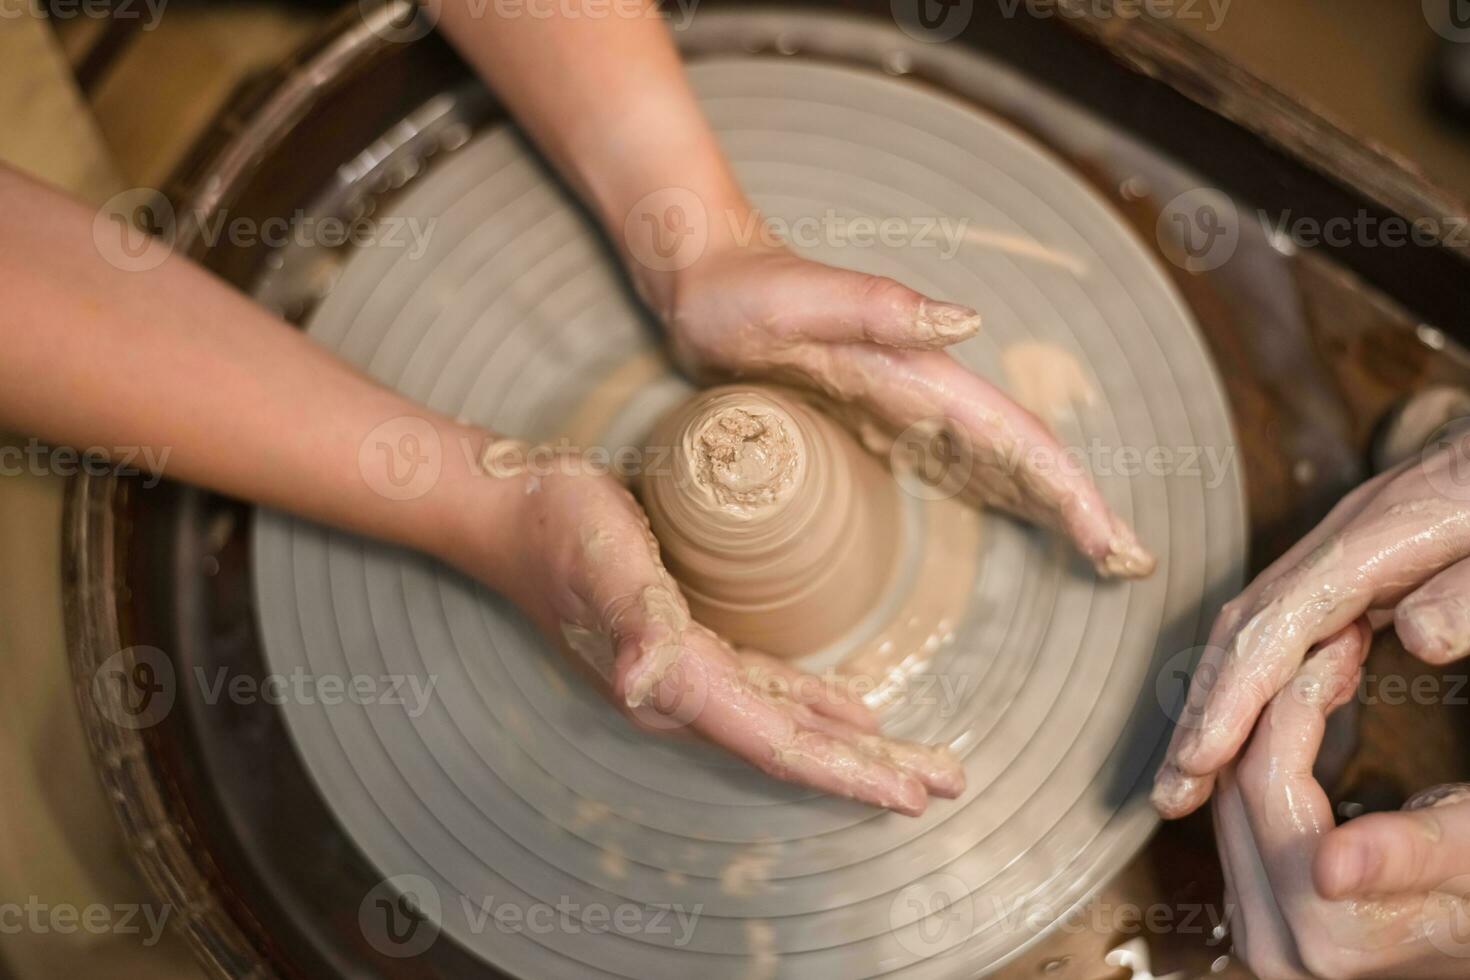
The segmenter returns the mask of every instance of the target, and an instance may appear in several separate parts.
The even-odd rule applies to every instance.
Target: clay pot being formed
[[[774,386],[733,385],[703,390],[662,419],[654,429],[640,490],[666,566],[683,587],[695,618],[734,644],[789,658],[815,652],[845,634],[874,606],[895,572],[900,520],[897,486],[881,463],[863,450],[849,433],[798,393]]]

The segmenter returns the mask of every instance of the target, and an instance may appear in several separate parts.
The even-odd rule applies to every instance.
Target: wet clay
[[[844,655],[837,667],[839,673],[863,681],[863,698],[871,708],[880,709],[898,697],[906,688],[911,677],[928,669],[939,651],[953,644],[973,591],[978,570],[981,514],[956,497],[923,502],[916,543],[917,559],[915,572],[896,583],[897,601],[894,611]]]
[[[1026,341],[1010,344],[1002,354],[1002,361],[1012,394],[1018,402],[1043,420],[1053,424],[1076,410],[1076,406],[1091,406],[1097,402],[1097,393],[1082,365],[1072,353],[1055,344],[1039,341]]]
[[[775,386],[739,385],[704,390],[663,418],[650,438],[640,493],[667,568],[682,585],[694,618],[735,644],[788,658],[812,653],[837,640],[874,608],[896,571],[900,520],[898,488],[885,469],[846,432],[801,395]]]

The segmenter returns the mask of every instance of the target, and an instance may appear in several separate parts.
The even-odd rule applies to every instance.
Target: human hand
[[[1362,619],[1331,638],[1307,659],[1293,681],[1272,698],[1239,760],[1221,771],[1214,804],[1216,834],[1226,878],[1235,952],[1258,975],[1269,980],[1462,977],[1470,971],[1470,901],[1470,793],[1423,793],[1402,812],[1367,815],[1335,828],[1330,802],[1312,772],[1329,713],[1354,695],[1371,635]]]
[[[936,427],[925,435],[943,434],[971,468],[961,490],[975,502],[994,506],[1061,532],[1105,575],[1144,576],[1156,563],[1125,523],[1112,514],[1088,476],[1068,464],[1056,439],[1042,422],[942,350],[976,334],[981,317],[969,308],[930,299],[890,279],[827,266],[760,242],[747,245],[711,243],[697,260],[676,274],[644,274],[641,291],[664,319],[675,358],[696,377],[772,379],[822,391],[851,413],[850,421],[871,449],[887,450],[895,436],[917,425]]]
[[[913,816],[923,812],[929,796],[955,797],[964,789],[964,770],[949,751],[881,737],[873,714],[840,678],[813,676],[763,654],[736,650],[691,618],[683,595],[660,561],[647,518],[629,491],[610,476],[592,474],[576,454],[558,454],[553,465],[526,472],[524,445],[500,441],[486,450],[487,469],[496,481],[495,548],[485,547],[485,528],[465,539],[455,562],[516,602],[556,644],[577,661],[637,725],[654,731],[692,731],[775,777]]]
[[[1179,817],[1194,810],[1209,797],[1217,774],[1240,751],[1263,708],[1296,674],[1309,650],[1371,611],[1394,609],[1395,626],[1406,648],[1429,663],[1442,664],[1466,655],[1470,644],[1470,561],[1470,506],[1455,478],[1466,444],[1460,443],[1374,478],[1347,495],[1315,529],[1266,570],[1218,615],[1165,761],[1156,778],[1152,801],[1165,817]]]

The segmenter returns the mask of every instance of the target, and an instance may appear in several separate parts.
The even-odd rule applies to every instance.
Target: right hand
[[[1070,458],[1044,423],[943,350],[977,333],[981,317],[972,309],[931,299],[893,280],[830,266],[760,243],[712,243],[691,266],[675,274],[655,275],[633,263],[629,266],[645,297],[662,318],[677,361],[697,377],[769,379],[821,391],[838,407],[869,448],[888,452],[898,435],[944,436],[963,481],[954,489],[975,504],[996,507],[1063,534],[1104,576],[1143,577],[1153,571],[1155,560],[1125,522],[1111,511],[1088,473]]]
[[[964,771],[950,751],[882,737],[872,712],[835,677],[815,677],[768,656],[735,649],[690,617],[685,598],[662,564],[646,515],[627,489],[610,476],[598,475],[576,454],[558,454],[550,466],[493,468],[498,492],[491,494],[497,510],[461,548],[455,562],[513,600],[641,727],[659,731],[688,730],[724,748],[772,776],[910,815],[923,813],[930,794],[953,798],[964,790]],[[512,444],[501,460],[517,458],[519,450]]]

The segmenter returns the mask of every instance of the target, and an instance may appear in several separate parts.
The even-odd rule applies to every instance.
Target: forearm
[[[580,0],[504,0],[517,5],[503,8],[461,0],[445,0],[439,26],[465,59],[477,70],[563,176],[590,206],[643,288],[660,288],[665,277],[631,260],[625,233],[629,218],[649,197],[677,189],[693,193],[705,210],[712,245],[717,245],[733,228],[742,226],[749,206],[689,86],[668,28],[654,4],[641,4],[644,16],[627,16],[634,0],[579,6]],[[654,199],[655,218],[663,218],[660,200]]]
[[[477,478],[474,449],[485,434],[422,408],[364,376],[188,261],[174,255],[149,271],[124,271],[104,262],[92,240],[92,213],[66,197],[0,168],[0,281],[5,281],[4,354],[0,358],[0,422],[52,441],[86,446],[153,447],[153,459],[165,459],[165,474],[350,530],[442,553],[470,508],[483,509],[495,493],[494,480]],[[437,441],[438,478],[420,494],[405,500],[381,475],[401,448],[382,424],[406,416],[423,419],[396,427]],[[413,461],[397,459],[400,478]],[[420,444],[420,457],[435,448]]]

